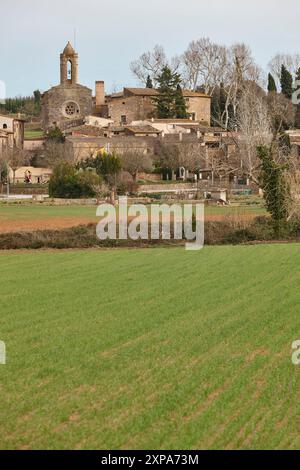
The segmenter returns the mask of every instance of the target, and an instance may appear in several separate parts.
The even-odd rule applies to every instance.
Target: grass
[[[26,220],[47,219],[53,217],[94,217],[97,221],[96,212],[96,206],[64,205],[66,206],[53,206],[45,204],[0,204],[0,220]],[[254,215],[265,215],[266,213],[265,209],[261,207],[251,206],[245,206],[241,207],[231,206],[224,207],[210,206],[205,209],[207,215],[218,215],[222,214],[237,215],[245,214]]]
[[[26,123],[25,127],[24,136],[25,140],[28,139],[38,139],[44,137],[44,133],[42,129],[39,124],[35,123]]]
[[[300,410],[299,399],[300,369],[291,364],[291,343],[300,336],[299,246],[295,244],[234,247],[207,247],[199,252],[188,252],[180,248],[166,249],[7,253],[0,254],[0,296],[1,300],[0,339],[7,343],[7,365],[0,365],[0,385],[1,449],[32,448],[36,449],[157,448],[165,449],[220,448],[300,448],[300,438],[297,425]]]
[[[83,206],[77,205],[55,206],[44,204],[14,204],[10,203],[8,204],[0,204],[0,220],[24,220],[28,221],[37,219],[44,220],[55,217],[93,217],[97,220],[96,215],[96,206]]]

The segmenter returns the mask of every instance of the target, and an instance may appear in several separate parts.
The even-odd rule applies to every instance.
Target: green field
[[[25,131],[24,134],[25,140],[28,139],[38,139],[44,137],[44,133],[41,127],[36,123],[26,123],[25,127]]]
[[[54,206],[43,204],[11,204],[0,204],[0,220],[36,220],[41,219],[45,220],[49,218],[66,217],[95,217],[96,221],[96,211],[97,207],[94,205],[92,206],[76,205]]]
[[[46,219],[54,217],[91,217],[96,219],[96,205],[70,205],[58,206],[43,204],[7,204],[0,204],[0,220],[27,220]],[[205,209],[207,215],[248,215],[265,215],[266,213],[265,208],[255,206],[232,206],[222,207],[212,206]]]
[[[7,365],[0,365],[0,420],[1,424],[0,449],[31,448],[35,449],[156,448],[166,449],[217,448],[300,448],[299,423],[300,368],[291,364],[291,343],[300,337],[300,320],[299,309],[300,255],[299,244],[236,247],[207,247],[198,252],[187,252],[182,248],[165,249],[7,253],[0,254],[0,296],[1,302],[0,339],[5,341],[7,349]]]

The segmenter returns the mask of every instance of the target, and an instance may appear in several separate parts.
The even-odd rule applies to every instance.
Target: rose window
[[[78,114],[79,114],[79,109],[78,105],[74,102],[70,102],[66,103],[64,110],[65,111],[65,115],[69,117],[72,117]]]

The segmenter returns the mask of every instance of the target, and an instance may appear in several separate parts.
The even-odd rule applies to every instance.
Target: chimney
[[[95,84],[96,103],[96,106],[100,106],[105,104],[105,96],[104,85],[104,81],[96,81]]]

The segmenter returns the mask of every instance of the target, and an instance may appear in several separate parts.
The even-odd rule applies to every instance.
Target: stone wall
[[[152,101],[151,97],[145,96],[123,96],[121,97],[117,97],[111,98],[108,102],[108,115],[117,125],[121,123],[121,116],[126,116],[126,123],[130,123],[135,120],[142,120],[150,118],[154,115],[155,108]]]
[[[84,86],[77,84],[72,85],[59,85],[52,88],[43,94],[41,103],[42,109],[42,118],[43,128],[47,129],[57,123],[57,124],[66,122],[70,119],[79,119],[91,114],[92,108],[92,90]],[[65,105],[69,102],[74,102],[78,107],[78,112],[71,116],[67,117],[65,111]]]
[[[190,97],[189,96],[187,104],[186,102],[188,113],[193,114],[195,120],[205,123],[210,126],[211,114],[211,99],[208,97]]]

